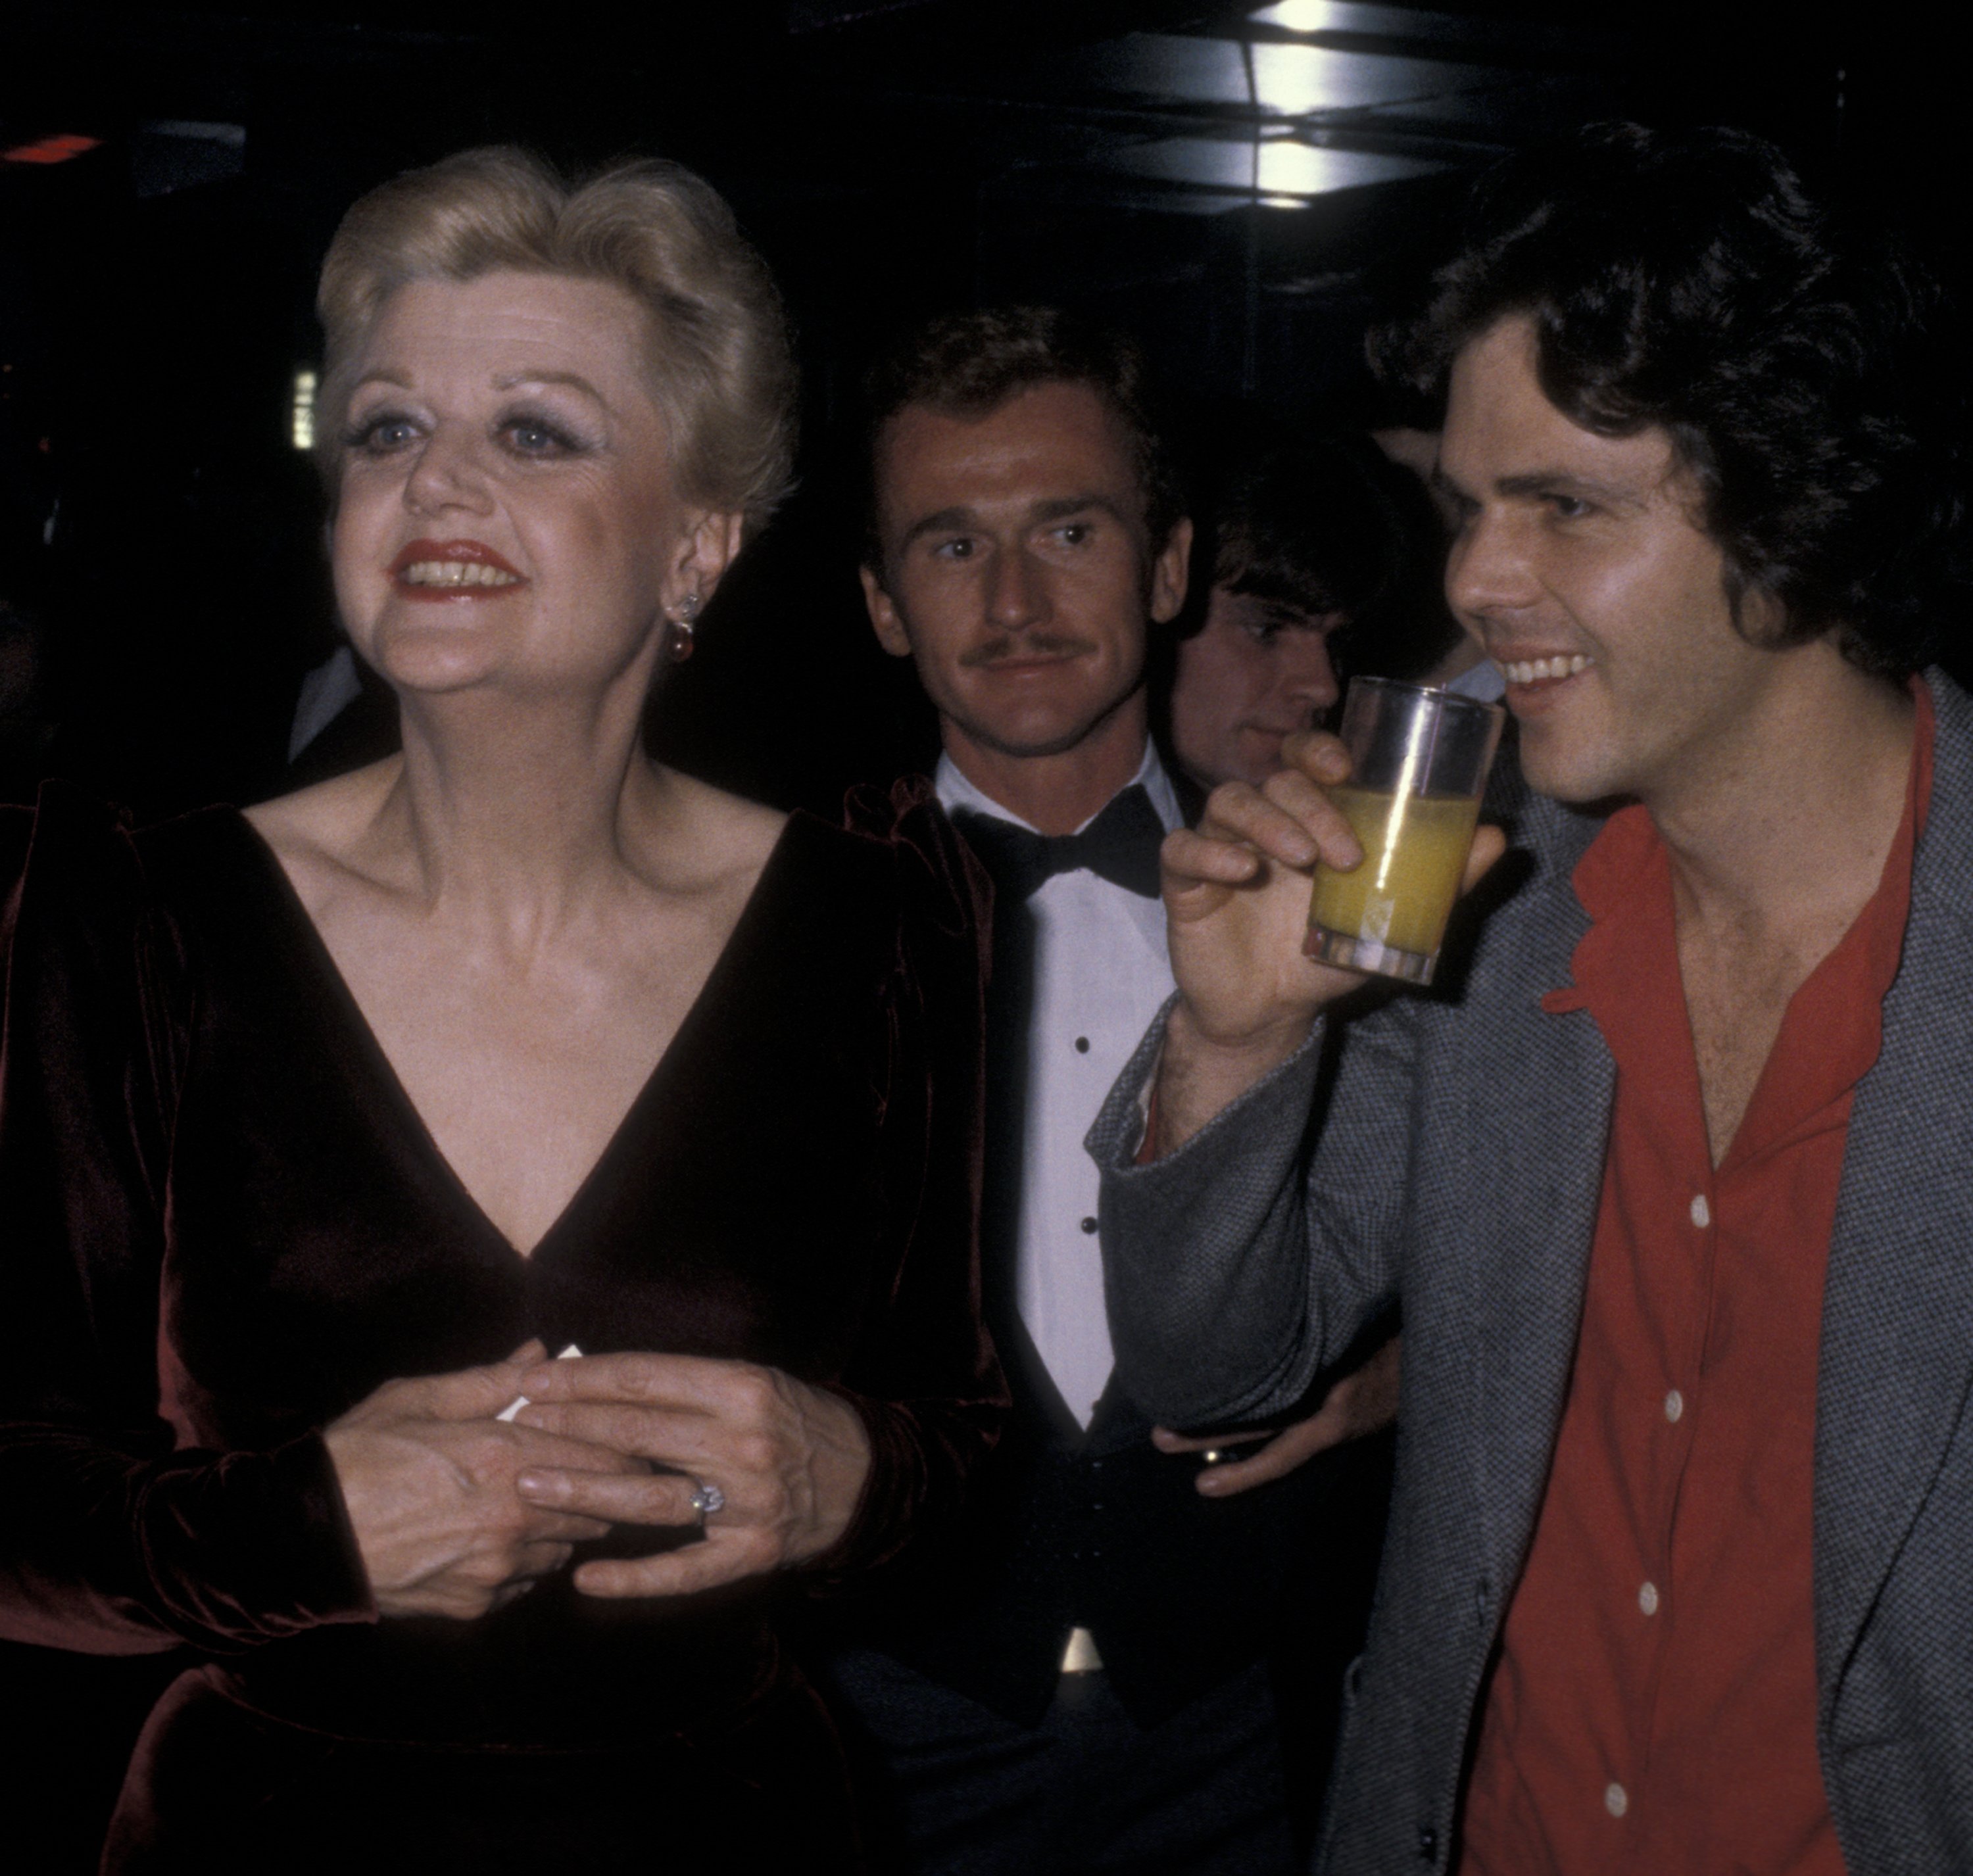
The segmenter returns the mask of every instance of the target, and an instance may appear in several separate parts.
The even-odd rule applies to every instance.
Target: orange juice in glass
[[[1487,775],[1505,716],[1501,708],[1428,687],[1361,677],[1352,681],[1340,733],[1353,762],[1350,780],[1328,791],[1347,818],[1364,852],[1362,863],[1346,872],[1317,866],[1305,952],[1320,961],[1421,984],[1430,983],[1469,852]]]

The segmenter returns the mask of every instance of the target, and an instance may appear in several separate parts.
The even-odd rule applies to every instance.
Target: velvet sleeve
[[[169,919],[152,902],[133,843],[110,812],[51,784],[36,812],[0,819],[0,1315],[8,1348],[0,1366],[0,1633],[14,1639],[100,1653],[155,1652],[183,1642],[223,1652],[327,1621],[373,1619],[365,1581],[326,1447],[312,1433],[266,1452],[221,1453],[181,1444],[159,1389],[160,1279],[170,1246],[168,1172],[174,1109],[194,1000]]]
[[[864,791],[852,796],[846,818],[851,829],[890,843],[896,887],[896,950],[885,995],[888,1070],[880,1143],[888,1293],[874,1304],[839,1390],[859,1408],[871,1440],[872,1469],[850,1531],[817,1565],[832,1575],[868,1568],[957,1515],[967,1473],[993,1447],[1006,1403],[1006,1388],[980,1315],[977,1226],[982,1146],[985,881],[921,782],[905,782],[885,798]]]

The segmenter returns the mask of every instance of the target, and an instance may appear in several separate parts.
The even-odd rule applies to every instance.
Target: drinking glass
[[[1431,982],[1447,921],[1464,875],[1487,773],[1505,718],[1503,708],[1433,688],[1383,678],[1360,677],[1352,680],[1339,732],[1353,763],[1349,782],[1330,789],[1330,798],[1345,813],[1364,851],[1362,863],[1346,872],[1317,865],[1304,953],[1319,961],[1422,985]]]

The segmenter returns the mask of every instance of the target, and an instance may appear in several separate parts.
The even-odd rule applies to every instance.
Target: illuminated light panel
[[[1255,44],[1251,48],[1255,100],[1265,111],[1297,117],[1316,112],[1386,105],[1470,88],[1483,80],[1471,68],[1454,67],[1429,61],[1340,51],[1323,47],[1282,43]]]
[[[1292,32],[1307,33],[1340,29],[1348,8],[1335,0],[1279,0],[1279,3],[1261,9],[1248,16],[1257,24],[1271,25]]]
[[[1432,172],[1442,166],[1425,159],[1346,149],[1319,148],[1293,139],[1271,139],[1260,144],[1255,185],[1265,198],[1305,198],[1347,188],[1402,180]]]
[[[64,133],[50,136],[0,152],[0,161],[43,165],[61,164],[100,145],[102,139],[77,133]]]
[[[1422,13],[1409,8],[1369,3],[1364,0],[1277,0],[1277,3],[1258,8],[1247,16],[1253,23],[1297,34],[1346,32],[1404,38],[1432,37],[1449,26],[1456,28],[1459,22],[1440,14]]]
[[[1268,116],[1301,117],[1319,112],[1438,103],[1499,87],[1510,75],[1482,65],[1340,47],[1297,39],[1243,44],[1232,38],[1138,32],[1091,49],[1064,65],[1064,74],[1078,87],[1154,100],[1161,109],[1176,103],[1258,108]]]
[[[1309,198],[1291,195],[1266,195],[1260,198],[1261,206],[1276,209],[1304,209],[1310,206]]]
[[[1183,136],[1127,147],[1104,158],[1104,168],[1192,189],[1235,193],[1251,201],[1254,198],[1304,198],[1328,191],[1400,180],[1431,172],[1445,166],[1427,159],[1347,149],[1317,148],[1291,139],[1270,139],[1257,146],[1248,140]]]
[[[305,452],[312,449],[315,440],[315,403],[318,386],[318,374],[312,368],[298,368],[293,375],[290,417],[290,440],[294,449]]]
[[[1362,178],[1360,153],[1317,148],[1294,140],[1279,139],[1264,142],[1259,148],[1256,178],[1258,188],[1269,195],[1307,197],[1343,188]]]

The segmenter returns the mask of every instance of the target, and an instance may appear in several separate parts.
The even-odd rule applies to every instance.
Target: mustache
[[[1068,657],[1093,652],[1097,648],[1094,642],[1060,633],[1032,632],[1019,635],[1003,634],[991,637],[963,654],[958,662],[964,668],[986,668],[1003,663],[1038,657]]]

